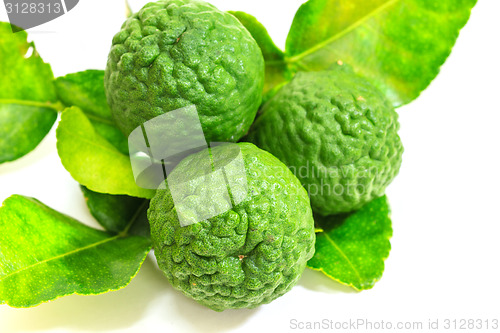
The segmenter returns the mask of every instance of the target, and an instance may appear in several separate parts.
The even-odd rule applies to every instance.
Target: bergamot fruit
[[[344,64],[328,71],[299,73],[262,107],[261,113],[253,125],[248,135],[248,141],[270,152],[288,166],[301,181],[309,193],[313,211],[322,215],[326,215],[352,211],[384,193],[385,189],[398,173],[401,164],[403,148],[397,132],[399,128],[398,116],[389,102],[378,90],[363,78],[355,74]]]
[[[270,302],[288,291],[295,285],[313,254],[315,238],[313,217],[307,193],[297,178],[275,157],[249,143],[241,143],[219,146],[189,156],[179,163],[168,177],[168,186],[159,189],[150,204],[148,215],[155,252],[159,266],[174,287],[200,303],[217,311],[233,308],[253,308],[261,304]]]
[[[191,105],[196,106],[207,142],[221,142],[236,141],[247,132],[254,118],[261,101],[264,81],[264,61],[260,48],[245,27],[231,14],[224,12],[205,2],[193,0],[165,0],[146,4],[141,10],[127,19],[113,39],[106,68],[104,81],[108,103],[118,127],[127,135],[147,121],[172,110]]]

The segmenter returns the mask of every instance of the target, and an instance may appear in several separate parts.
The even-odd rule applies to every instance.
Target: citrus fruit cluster
[[[107,98],[118,126],[127,135],[150,119],[182,107],[195,104],[207,142],[235,142],[248,132],[244,142],[217,146],[190,154],[174,168],[151,201],[148,213],[155,253],[159,266],[173,286],[202,304],[219,311],[231,308],[252,308],[275,299],[290,290],[297,282],[314,251],[315,236],[313,212],[324,215],[353,211],[382,194],[399,170],[403,148],[397,133],[399,126],[396,112],[381,93],[364,79],[343,66],[320,72],[299,73],[263,105],[254,123],[254,119],[261,103],[264,78],[264,63],[260,48],[246,29],[235,17],[201,1],[191,0],[162,0],[147,5],[127,20],[114,38],[106,69],[105,84]]]

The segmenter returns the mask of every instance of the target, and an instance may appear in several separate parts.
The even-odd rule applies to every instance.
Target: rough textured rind
[[[336,67],[329,71],[300,73],[263,106],[262,113],[251,128],[247,140],[270,152],[288,166],[301,181],[309,193],[313,210],[322,215],[327,215],[350,211],[361,208],[364,204],[383,194],[387,186],[397,174],[401,165],[403,148],[397,132],[399,128],[398,117],[390,103],[377,89],[344,65]]]
[[[249,143],[239,143],[243,157],[248,185],[248,196],[241,202],[218,216],[181,228],[170,191],[166,189],[159,190],[151,202],[148,214],[156,256],[159,265],[173,286],[200,303],[218,311],[233,308],[251,308],[270,302],[288,291],[295,285],[303,271],[307,261],[313,256],[315,238],[313,217],[307,194],[297,178],[275,157]],[[191,180],[192,173],[198,167],[203,156],[203,152],[190,156],[178,165],[169,177],[184,176]],[[214,200],[202,177],[189,188],[185,197],[201,205],[206,201]],[[227,156],[225,145],[211,149],[211,155],[223,159]]]
[[[126,135],[146,121],[169,111],[190,105],[196,105],[207,141],[235,141],[245,134],[253,121],[261,101],[264,81],[264,60],[258,45],[249,33],[233,15],[218,10],[213,6],[202,1],[190,0],[171,0],[149,3],[125,21],[120,31],[114,37],[107,64],[104,82],[108,102],[118,126]]]

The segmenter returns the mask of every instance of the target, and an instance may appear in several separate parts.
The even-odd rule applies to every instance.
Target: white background
[[[500,0],[479,0],[451,55],[435,81],[416,101],[399,109],[402,139],[405,147],[404,160],[400,174],[388,189],[392,210],[394,233],[391,252],[383,278],[373,289],[357,293],[326,278],[321,273],[307,270],[297,286],[290,292],[272,303],[253,310],[233,310],[217,313],[201,306],[172,289],[154,264],[151,255],[130,285],[122,290],[98,296],[70,296],[29,309],[14,309],[0,305],[0,332],[80,332],[84,331],[151,332],[298,331],[291,329],[290,320],[315,321],[326,319],[345,321],[365,318],[372,321],[423,321],[426,328],[428,319],[440,319],[441,328],[446,318],[500,319],[500,194],[499,144],[500,140],[500,46],[499,42],[500,22]],[[111,40],[125,18],[124,3],[120,0],[82,0],[71,12],[53,21],[28,31],[44,61],[51,63],[55,76],[92,68],[104,69]],[[59,163],[54,129],[35,151],[17,161],[0,165],[0,201],[15,193],[35,197],[50,206],[93,226],[98,226],[88,212],[77,184]],[[240,0],[224,1],[211,1],[222,10],[243,10],[256,16],[268,29],[279,46],[283,47],[293,16],[301,1]],[[146,2],[132,1],[133,10],[137,10]],[[6,21],[5,9],[0,7],[0,20]]]

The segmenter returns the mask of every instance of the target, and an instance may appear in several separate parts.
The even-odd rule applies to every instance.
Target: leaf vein
[[[345,29],[341,31],[329,38],[322,42],[299,54],[288,59],[288,63],[293,63],[298,61],[310,54],[311,54],[325,47],[329,44],[342,37],[356,28],[365,22],[369,19],[375,16],[387,8],[395,4],[401,0],[389,0],[389,1],[377,8],[372,11],[365,16],[353,23]]]
[[[106,243],[119,238],[123,236],[117,234],[116,236],[110,237],[94,243],[92,243],[83,247],[75,249],[66,253],[61,254],[57,256],[39,261],[35,263],[22,268],[18,270],[8,274],[0,278],[0,282],[1,282],[11,277],[24,271],[45,263],[63,258],[88,249],[99,246]]]
[[[51,109],[57,112],[61,110],[63,106],[58,103],[45,102],[35,101],[26,100],[10,99],[0,99],[0,104],[12,104],[24,106],[42,107]]]
[[[342,250],[331,238],[327,233],[324,233],[325,236],[329,243],[333,244],[332,245],[340,254],[346,261],[352,269],[356,275],[358,279],[360,284],[362,284],[362,279],[358,271],[353,264]]]

